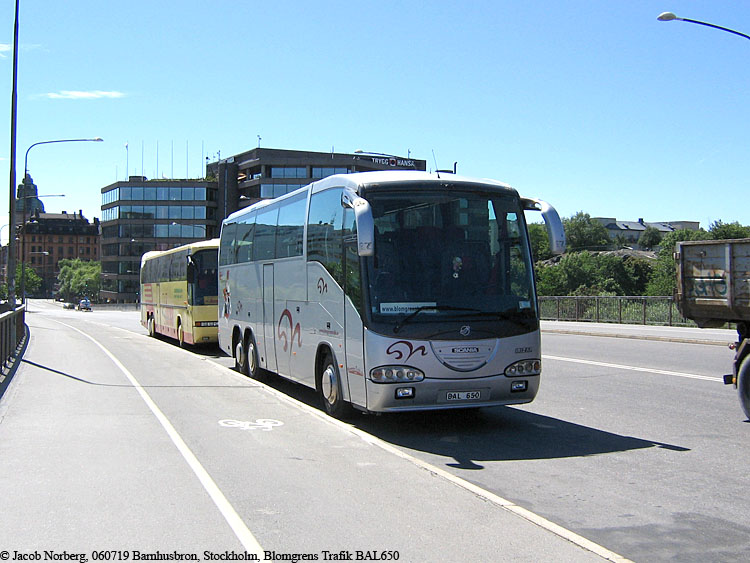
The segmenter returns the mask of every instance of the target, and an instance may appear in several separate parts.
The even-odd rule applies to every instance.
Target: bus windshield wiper
[[[433,305],[428,305],[426,306],[420,306],[406,316],[394,326],[393,331],[394,333],[398,333],[403,326],[423,311],[428,310],[433,310],[437,311],[441,310],[450,311],[460,311],[481,312],[480,310],[473,308]]]

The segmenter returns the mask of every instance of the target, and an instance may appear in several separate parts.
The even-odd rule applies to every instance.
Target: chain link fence
[[[607,323],[633,324],[679,326],[696,326],[694,322],[683,317],[680,313],[672,297],[620,296],[539,296],[540,317],[544,320],[569,321],[583,321]]]

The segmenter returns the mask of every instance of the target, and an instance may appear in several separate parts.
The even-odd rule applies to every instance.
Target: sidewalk
[[[702,329],[698,328],[605,323],[569,321],[540,321],[542,333],[550,333],[594,336],[633,339],[651,340],[667,342],[726,346],[737,341],[737,331],[726,329]]]

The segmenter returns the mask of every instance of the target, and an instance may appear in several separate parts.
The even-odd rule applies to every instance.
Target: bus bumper
[[[484,407],[528,403],[534,399],[538,391],[540,380],[540,375],[510,378],[503,375],[489,377],[456,380],[448,379],[426,379],[420,382],[379,384],[367,379],[367,410],[374,412],[384,412],[426,410]]]

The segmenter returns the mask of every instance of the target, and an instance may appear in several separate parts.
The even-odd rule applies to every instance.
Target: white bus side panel
[[[319,262],[307,262],[307,286],[309,305],[306,309],[303,324],[306,328],[304,338],[305,357],[312,359],[308,369],[314,371],[314,358],[319,346],[323,344],[327,345],[332,351],[338,364],[343,364],[345,360],[344,346],[343,303],[343,291],[327,270]],[[348,400],[348,389],[344,383],[343,388],[344,397]],[[314,373],[311,373],[312,381],[314,386]],[[344,370],[340,368],[340,373],[344,375]]]

